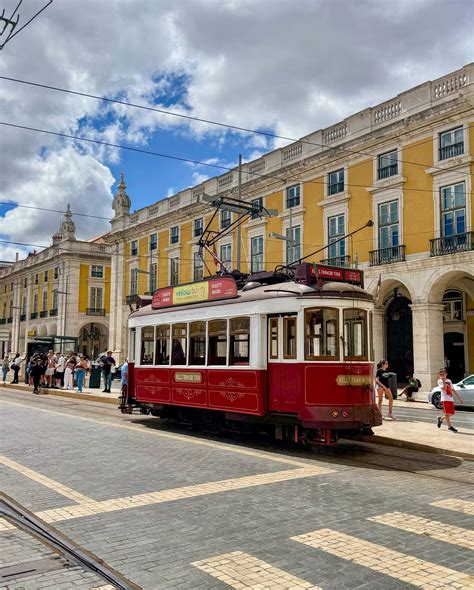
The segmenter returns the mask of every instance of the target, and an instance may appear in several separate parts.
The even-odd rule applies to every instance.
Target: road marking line
[[[198,439],[188,436],[146,429],[145,427],[122,424],[116,424],[88,417],[76,416],[67,413],[39,408],[32,408],[27,406],[35,412],[43,412],[69,418],[73,420],[80,420],[97,424],[111,428],[116,428],[134,431],[143,434],[148,434],[167,439],[195,445],[217,449],[219,450],[276,462],[303,467],[307,467],[313,465],[315,461],[294,460],[281,455],[276,455],[269,452],[259,451],[254,451],[224,443],[215,442]],[[6,404],[17,406],[25,408],[25,404],[10,401],[1,399],[0,401]]]
[[[321,590],[319,587],[305,581],[248,554],[241,551],[236,551],[231,553],[219,555],[209,559],[193,562],[192,565],[211,576],[236,589],[250,588],[267,589],[292,590],[302,589]]]
[[[0,518],[0,531],[2,531],[11,530],[16,528],[15,525],[14,525],[7,520],[3,518]]]
[[[80,503],[92,503],[95,501],[90,498],[64,485],[30,469],[4,456],[0,456],[0,463],[14,470],[44,486],[53,490],[59,494]]]
[[[474,577],[406,554],[401,553],[367,541],[328,529],[321,529],[309,533],[293,537],[291,539],[354,563],[421,588],[428,590],[436,588],[474,588]]]
[[[281,482],[316,476],[334,472],[334,470],[318,467],[304,467],[306,468],[295,469],[236,478],[154,492],[121,498],[70,506],[62,508],[52,509],[36,513],[38,517],[48,522],[54,522],[117,511],[191,498]]]
[[[393,512],[369,518],[367,520],[386,525],[394,528],[421,535],[469,549],[474,549],[474,531],[437,521],[399,512]]]
[[[460,499],[449,499],[433,502],[430,505],[447,509],[459,512],[470,515],[474,515],[474,502]]]

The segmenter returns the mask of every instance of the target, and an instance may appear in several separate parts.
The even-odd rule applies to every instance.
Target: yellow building
[[[253,272],[292,262],[316,251],[309,260],[363,268],[367,288],[376,295],[377,306],[374,325],[375,352],[378,358],[388,358],[401,383],[413,369],[426,389],[431,385],[440,366],[447,364],[453,380],[474,371],[474,250],[472,182],[474,155],[474,63],[442,78],[417,86],[382,104],[363,110],[328,128],[313,133],[241,167],[241,197],[248,202],[258,199],[268,209],[277,209],[277,216],[251,220],[242,228],[240,244],[240,271]],[[112,246],[112,285],[110,346],[121,359],[126,353],[126,319],[129,312],[128,304],[160,287],[197,280],[218,270],[209,255],[199,258],[197,240],[214,211],[201,197],[237,197],[239,171],[235,169],[131,214],[123,176],[114,200],[115,214],[107,240]],[[237,236],[235,231],[218,243],[217,253],[229,269],[237,266]],[[215,220],[215,229],[232,222],[234,213],[222,212]],[[339,239],[361,228],[350,237]]]
[[[87,241],[80,241],[75,239],[75,227],[69,207],[58,233],[53,236],[53,244],[40,252],[30,253],[27,258],[11,263],[4,263],[0,268],[0,351],[27,354],[30,345],[36,347],[40,346],[65,351],[77,350],[93,357],[106,350],[108,341],[110,303],[110,248],[101,237]]]

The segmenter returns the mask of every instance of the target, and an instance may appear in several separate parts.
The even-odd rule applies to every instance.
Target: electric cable
[[[78,141],[82,141],[100,145],[139,153],[203,166],[221,169],[228,172],[236,169],[232,167],[200,161],[164,153],[156,152],[122,144],[117,144],[70,134],[62,133],[0,121],[0,125],[18,129],[30,131]],[[271,179],[287,183],[288,176],[282,177],[269,174],[247,171],[247,175],[267,179]],[[344,187],[351,188],[362,188],[367,189],[367,185],[362,185],[351,183],[345,183]],[[315,180],[304,180],[303,183],[312,184],[324,185],[327,183],[323,180],[319,181]],[[413,188],[407,190],[415,192],[426,192],[433,193],[432,189]],[[470,194],[465,191],[462,194]]]
[[[155,112],[166,115],[234,130],[252,134],[256,134],[276,139],[327,148],[334,147],[324,143],[320,143],[303,139],[297,139],[268,132],[220,122],[214,120],[206,119],[194,116],[149,106],[92,94],[82,92],[16,78],[4,76],[0,76],[3,80],[68,94],[79,96],[128,107]],[[350,154],[364,155],[374,157],[374,154],[359,150],[349,149],[344,146],[335,146],[336,149],[340,149]],[[398,160],[399,162],[426,167],[431,167],[437,169],[443,169],[438,167],[426,164],[404,160]]]

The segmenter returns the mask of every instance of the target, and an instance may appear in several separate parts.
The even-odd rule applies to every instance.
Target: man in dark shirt
[[[107,351],[106,355],[102,356],[100,360],[102,368],[104,379],[104,388],[103,392],[111,393],[111,390],[112,375],[115,371],[115,367],[116,363],[114,358],[112,356],[112,351]]]

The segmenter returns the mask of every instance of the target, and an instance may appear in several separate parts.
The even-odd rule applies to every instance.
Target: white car
[[[454,402],[455,406],[466,407],[474,407],[474,375],[470,375],[459,382],[453,385],[455,389],[463,400],[464,404],[460,404],[459,400],[454,396]],[[440,388],[435,386],[428,395],[428,401],[434,405],[437,409],[442,409]]]

